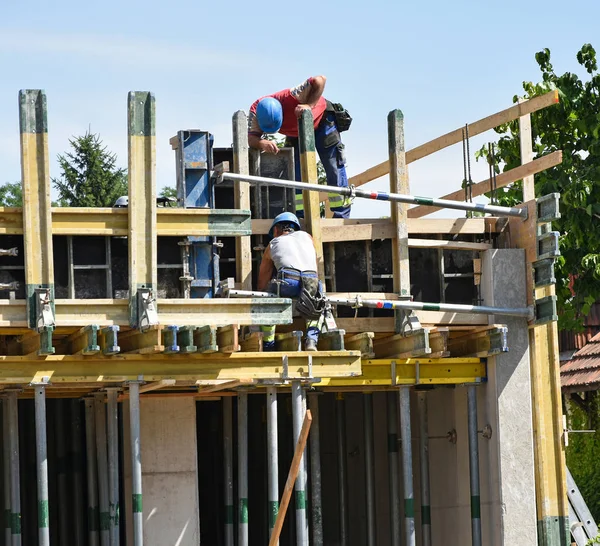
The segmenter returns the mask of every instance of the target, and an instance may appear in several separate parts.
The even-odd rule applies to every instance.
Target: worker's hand
[[[259,144],[261,151],[266,152],[264,153],[276,154],[280,151],[275,141],[268,140],[264,139],[262,139]]]
[[[303,111],[306,110],[311,110],[311,106],[307,104],[300,104],[296,106],[295,110],[295,114],[298,119],[301,117]]]

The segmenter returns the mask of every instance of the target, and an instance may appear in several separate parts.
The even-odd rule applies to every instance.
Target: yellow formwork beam
[[[319,351],[308,354],[304,352],[288,352],[212,354],[154,355],[129,354],[106,357],[95,355],[88,356],[76,355],[52,355],[45,357],[0,356],[0,384],[30,384],[35,378],[48,377],[52,385],[71,383],[106,383],[136,380],[141,377],[148,382],[170,379],[185,381],[211,380],[264,379],[309,379],[310,359],[312,359],[312,376],[317,377],[341,377],[361,374],[361,360],[359,351]],[[287,356],[287,373],[284,369],[284,356]]]
[[[449,385],[481,382],[487,378],[486,364],[480,358],[460,358],[426,359],[421,358],[417,359],[382,359],[362,360],[362,375],[358,377],[338,378],[323,378],[317,387],[388,387],[400,385]]]

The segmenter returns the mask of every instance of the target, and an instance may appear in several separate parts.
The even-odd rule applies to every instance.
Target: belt
[[[304,271],[294,270],[285,268],[281,268],[277,273],[277,278],[288,278],[293,279],[300,280],[304,277],[313,278],[317,278],[317,272],[308,270]]]

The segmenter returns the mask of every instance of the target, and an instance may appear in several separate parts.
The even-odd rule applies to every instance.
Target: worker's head
[[[113,207],[118,208],[124,208],[128,207],[128,196],[120,196],[115,202],[113,206]]]
[[[258,102],[256,110],[257,119],[260,129],[265,133],[276,133],[281,127],[283,120],[283,112],[281,103],[277,99],[270,97],[265,97]]]
[[[285,212],[278,215],[273,221],[269,234],[270,237],[277,237],[281,235],[292,233],[301,229],[298,218],[292,212]]]

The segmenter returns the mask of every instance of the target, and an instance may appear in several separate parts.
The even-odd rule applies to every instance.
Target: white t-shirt
[[[292,233],[274,238],[270,243],[271,257],[275,266],[278,271],[285,267],[299,270],[300,271],[317,271],[316,253],[312,239],[309,234],[303,231],[296,231]]]

